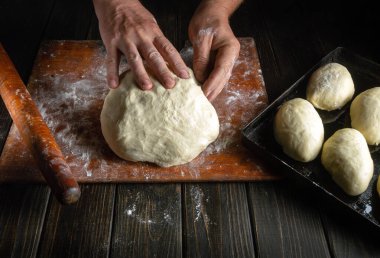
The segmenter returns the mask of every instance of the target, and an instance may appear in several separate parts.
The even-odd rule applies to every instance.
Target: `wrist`
[[[95,1],[99,1],[99,3],[95,5],[95,11],[97,16],[100,23],[108,23],[112,21],[114,22],[118,20],[128,24],[129,26],[133,26],[147,22],[157,24],[152,14],[137,0],[93,0]]]
[[[213,14],[213,16],[218,16],[222,18],[223,17],[228,19],[233,13],[240,5],[243,1],[244,0],[202,0],[198,7],[196,12],[200,11],[203,12],[208,12]]]
[[[229,23],[229,11],[225,7],[221,6],[216,6],[210,1],[203,1],[198,7],[193,16],[190,22],[189,31],[196,32],[201,29],[208,28],[217,28]]]
[[[142,6],[139,0],[93,0],[95,11],[97,15],[101,13],[115,12],[119,9],[130,8],[134,9],[135,7]]]
[[[138,0],[93,0],[93,3],[96,5],[118,5],[123,4],[121,5],[128,4],[140,4],[140,1]]]

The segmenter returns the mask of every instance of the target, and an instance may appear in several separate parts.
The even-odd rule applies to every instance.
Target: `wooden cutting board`
[[[231,79],[222,92],[213,103],[220,120],[220,134],[217,140],[213,143],[193,161],[187,164],[168,168],[162,168],[152,164],[129,162],[120,159],[109,149],[101,133],[99,118],[104,98],[109,91],[106,85],[105,50],[101,41],[46,41],[41,46],[28,84],[28,88],[45,121],[53,133],[74,175],[79,182],[184,182],[207,181],[247,181],[279,179],[278,175],[265,168],[241,143],[241,129],[268,105],[268,101],[255,44],[253,38],[240,38],[241,48],[240,55],[234,67]],[[1,156],[0,165],[0,182],[45,182],[30,154],[23,144],[16,128],[12,126]],[[191,64],[192,48],[188,47],[181,51],[183,58]],[[120,71],[128,69],[124,61]]]

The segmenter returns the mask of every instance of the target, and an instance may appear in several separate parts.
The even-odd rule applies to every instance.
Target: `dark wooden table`
[[[244,183],[160,184],[96,184],[82,185],[82,197],[75,206],[62,206],[53,198],[47,185],[15,184],[0,184],[0,257],[230,257],[380,257],[379,230],[325,200],[302,184],[287,177],[280,181]],[[365,1],[356,1],[352,4],[342,1],[299,1],[247,0],[230,20],[236,35],[240,37],[250,36],[255,39],[270,101],[274,99],[324,56],[338,46],[343,46],[376,62],[380,62],[380,43],[379,39],[380,17],[376,8]],[[90,0],[1,0],[0,5],[0,40],[10,55],[24,81],[28,80],[36,53],[42,40],[49,39],[100,39],[96,17]],[[187,25],[198,1],[173,1],[147,1],[146,5],[155,16],[163,31],[179,50],[187,38]],[[11,122],[1,102],[0,109],[0,151],[4,144]]]

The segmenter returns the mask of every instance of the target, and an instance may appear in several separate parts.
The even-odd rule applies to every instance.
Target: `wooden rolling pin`
[[[63,204],[71,204],[75,202],[79,199],[81,192],[78,184],[72,174],[70,168],[67,164],[61,151],[52,134],[43,119],[37,107],[32,98],[18,74],[12,62],[0,43],[0,94],[24,142],[30,150],[51,190],[57,198]]]

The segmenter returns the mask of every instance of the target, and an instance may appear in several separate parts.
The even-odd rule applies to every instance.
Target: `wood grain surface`
[[[46,181],[59,201],[64,204],[70,204],[76,202],[80,196],[80,189],[75,179],[71,173],[70,168],[66,162],[64,157],[51,132],[46,124],[30,94],[26,88],[8,55],[0,43],[0,94],[22,139],[22,142],[33,156],[34,160]]]
[[[151,257],[153,253],[158,257],[181,257],[182,251],[181,195],[181,188],[180,184],[119,184],[117,188],[117,193],[115,206],[113,234],[111,243],[112,253],[112,257]]]
[[[241,145],[241,129],[261,111],[266,107],[268,101],[255,44],[253,38],[240,38],[241,50],[230,80],[213,104],[217,111],[221,125],[219,138],[189,164],[167,168],[162,168],[152,164],[131,162],[121,160],[109,149],[102,136],[99,118],[104,98],[108,92],[105,79],[106,72],[104,63],[105,51],[100,41],[45,41],[40,48],[29,83],[28,88],[44,119],[55,136],[76,179],[80,182],[167,182],[267,180],[279,178],[277,174],[271,173]],[[12,127],[2,153],[0,164],[0,182],[41,182],[42,179],[37,168],[28,151],[22,143],[16,128]],[[192,49],[188,48],[181,52],[185,59],[192,56]],[[122,70],[128,69],[125,63],[120,66]]]
[[[45,223],[42,231],[40,235],[40,240],[38,250],[36,257],[106,257],[109,252],[110,240],[109,235],[111,231],[115,196],[115,188],[110,184],[103,185],[101,184],[95,184],[91,186],[82,187],[82,195],[78,202],[73,205],[67,206],[62,206],[55,199],[51,199],[45,216]],[[93,233],[92,228],[96,224],[97,231]],[[69,218],[76,218],[74,221],[70,222]],[[80,214],[85,214],[82,216],[77,216]]]
[[[144,246],[182,247],[182,254],[167,252],[182,257],[196,257],[197,253],[208,254],[210,249],[194,250],[196,246],[214,247],[213,253],[228,257],[232,249],[236,254],[242,254],[247,246],[239,245],[235,239],[253,239],[254,254],[248,257],[380,257],[379,234],[373,234],[368,226],[360,221],[349,217],[346,211],[339,210],[310,193],[310,189],[286,180],[245,183],[190,183],[170,184],[170,191],[162,192],[162,184],[82,184],[82,196],[76,205],[63,207],[53,198],[47,186],[38,184],[0,184],[0,257],[125,257],[129,254],[145,254],[149,257],[161,257],[164,251]],[[322,1],[322,5],[316,5],[314,1],[288,1],[257,0],[245,2],[231,18],[231,26],[236,36],[253,36],[256,43],[270,103],[321,58],[338,46],[347,47],[380,63],[378,28],[380,24],[378,9],[367,1],[355,2],[344,2],[345,9],[342,13],[342,1]],[[100,40],[95,12],[87,12],[93,8],[92,0],[42,0],[36,1],[4,0],[0,8],[0,38],[26,83],[42,39]],[[179,50],[188,38],[188,23],[200,0],[178,1],[142,0],[148,10],[152,12],[165,35]],[[150,217],[145,215],[149,209],[159,211],[161,215],[168,207],[166,199],[173,200],[179,194],[175,191],[178,187],[182,190],[180,206],[172,214],[182,213],[182,217],[172,216],[173,223],[182,226],[182,237],[166,237],[170,234],[162,234],[158,241],[157,232],[174,231],[170,223],[159,223],[148,225]],[[5,142],[10,120],[0,103],[0,150]],[[220,208],[221,199],[225,198],[227,188],[240,213],[229,214],[228,206]],[[241,231],[242,226],[234,227],[235,219],[246,218],[246,205],[249,206],[250,226],[246,219],[242,221],[252,232]],[[211,223],[204,223],[198,216],[198,209],[206,211]],[[192,188],[202,189],[203,198],[192,198]],[[241,197],[242,189],[246,189],[246,197]],[[125,217],[117,220],[113,216],[123,216],[125,210]],[[150,237],[149,233],[152,228],[155,233]],[[316,217],[323,223],[316,223]],[[149,195],[145,192],[149,185]],[[129,233],[134,235],[134,243]],[[215,226],[220,220],[224,223]],[[134,228],[133,232],[125,231]],[[213,202],[217,208],[213,210]]]
[[[184,185],[184,209],[186,212],[184,215],[184,239],[186,239],[184,250],[188,257],[255,257],[255,250],[254,246],[247,199],[245,185],[240,183],[225,184],[221,183],[215,184],[188,184]],[[238,234],[231,232],[239,232]]]

